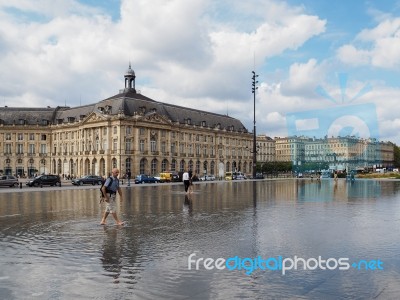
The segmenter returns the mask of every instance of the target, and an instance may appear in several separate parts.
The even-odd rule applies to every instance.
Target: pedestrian
[[[107,217],[111,213],[116,221],[117,225],[123,225],[125,222],[120,221],[117,215],[116,208],[116,193],[118,192],[120,199],[121,203],[123,199],[121,189],[119,185],[119,178],[118,180],[119,171],[116,167],[112,171],[112,176],[108,177],[103,185],[102,189],[106,203],[106,207],[100,224],[105,226]]]
[[[130,186],[131,174],[131,173],[130,169],[128,169],[126,174],[127,180],[128,181],[127,186]]]
[[[190,184],[190,179],[189,172],[188,170],[183,173],[182,178],[184,184],[185,192],[188,193],[188,191]]]
[[[193,193],[193,182],[197,176],[195,171],[194,173],[193,171],[193,173],[192,175],[190,171],[189,173],[190,178],[189,181],[189,192],[190,194]]]

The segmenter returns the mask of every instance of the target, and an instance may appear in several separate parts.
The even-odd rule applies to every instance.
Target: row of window
[[[103,135],[107,135],[107,126],[102,128],[90,129],[85,129],[77,131],[73,131],[59,132],[54,134],[54,140],[84,139],[89,139],[98,140],[100,137],[99,133],[102,131]],[[182,141],[188,140],[186,141],[193,142],[191,141],[214,143],[214,135],[207,135],[187,133],[182,133],[178,134],[176,131],[171,131],[170,134],[171,139],[175,139],[179,136]],[[218,141],[220,144],[233,145],[238,145],[236,146],[244,145],[244,146],[248,145],[248,141],[245,141],[241,139],[225,137],[218,137]],[[165,138],[168,131],[163,129],[156,131],[152,129],[148,129],[141,127],[139,130],[139,135],[141,136],[146,134],[146,130],[150,130],[155,133],[151,135],[151,139],[157,139],[157,133],[160,132],[160,137]],[[132,126],[126,126],[125,128],[127,137],[132,134]],[[119,129],[115,125],[112,130],[113,130],[113,134],[117,134]]]
[[[27,140],[32,141],[36,140],[35,139],[35,133],[17,133],[16,136],[16,140],[19,141],[23,141],[25,136],[26,136]],[[10,133],[5,133],[4,136],[4,140],[7,141],[11,141],[12,139],[12,134]],[[40,134],[40,140],[42,141],[46,141],[47,139],[47,135],[45,134]]]
[[[24,144],[18,143],[16,146],[15,151],[12,150],[14,150],[11,144],[5,144],[4,147],[4,153],[7,154],[11,154],[15,152],[15,153],[19,154],[23,154],[24,152]],[[29,144],[28,147],[28,153],[31,154],[35,154],[36,152],[36,144]],[[40,147],[40,153],[47,153],[47,145],[45,144],[41,144]]]
[[[187,148],[184,144],[179,144],[179,152],[182,153],[194,154],[193,147],[195,150],[195,154],[199,155],[201,154],[208,155],[206,154],[215,155],[215,146],[207,147],[203,147],[200,145],[195,145],[189,144]],[[25,149],[24,144],[20,143],[16,144],[15,152],[11,144],[4,144],[4,154],[11,154],[14,152],[18,154],[23,154]],[[242,149],[230,149],[228,146],[225,150],[225,154],[234,156],[238,155],[242,157],[243,153]],[[55,154],[59,148],[64,153],[68,152],[72,153],[76,150],[73,144],[68,147],[65,143],[62,150],[55,145],[53,148]],[[85,149],[85,145],[82,141],[82,148],[86,151],[99,150],[98,143],[93,149],[91,143]],[[36,144],[28,144],[28,154],[36,154]],[[150,143],[150,151],[154,152],[158,151],[157,143],[153,142]],[[40,153],[47,153],[47,144],[40,144]],[[139,152],[145,152],[145,142],[142,140],[139,145]],[[161,146],[161,152],[163,153],[167,152],[166,149],[166,143],[162,141]],[[171,153],[176,153],[177,148],[175,144],[172,144],[170,150],[171,148]],[[118,150],[118,145],[116,140],[113,144],[113,150]],[[125,150],[131,151],[131,143],[127,143]],[[105,144],[102,150],[108,150],[107,144]],[[219,149],[219,154],[222,155],[223,151],[222,149]]]

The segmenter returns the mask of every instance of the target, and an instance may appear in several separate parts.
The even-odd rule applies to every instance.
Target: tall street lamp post
[[[253,131],[253,175],[253,179],[257,178],[256,177],[256,168],[257,158],[256,139],[256,116],[255,118],[256,112],[255,107],[256,91],[258,88],[255,84],[259,82],[255,79],[259,76],[254,72],[256,71],[252,71],[253,76],[252,77],[252,88],[254,107],[254,113],[253,126],[254,124]]]

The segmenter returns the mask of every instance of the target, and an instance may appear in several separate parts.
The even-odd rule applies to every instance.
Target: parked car
[[[137,175],[135,179],[135,184],[153,183],[158,183],[161,181],[155,178],[155,177],[143,174],[139,174],[141,175]]]
[[[26,182],[26,186],[27,185],[31,187],[34,186],[36,187],[45,185],[54,186],[61,186],[61,181],[60,176],[56,175],[40,175]]]
[[[200,181],[213,181],[215,180],[215,176],[213,175],[205,175],[201,177],[200,176]]]
[[[243,180],[247,179],[245,175],[241,174],[239,174],[235,176],[234,180]]]
[[[72,180],[72,184],[77,185],[91,184],[92,185],[101,185],[104,180],[101,176],[93,175],[87,175],[80,178],[77,178]]]
[[[19,184],[18,178],[14,176],[10,175],[4,175],[0,177],[0,186],[13,187],[17,187]]]
[[[173,179],[173,173],[169,172],[162,172],[164,173],[160,173],[160,181],[163,182],[171,182]]]
[[[256,175],[255,179],[264,179],[264,174],[262,173],[256,173]]]
[[[180,173],[175,172],[173,173],[172,174],[171,181],[174,182],[178,182],[182,181],[181,178],[181,177],[183,173],[180,175]]]
[[[225,180],[233,180],[234,179],[233,176],[232,172],[226,172],[225,175]]]

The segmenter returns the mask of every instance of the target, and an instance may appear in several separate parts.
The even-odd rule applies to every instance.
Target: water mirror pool
[[[103,206],[98,202],[99,188],[75,188],[33,189],[28,192],[12,191],[0,193],[0,265],[0,299],[225,299],[236,298],[264,299],[271,298],[312,299],[365,298],[396,299],[400,293],[400,245],[400,181],[361,180],[353,182],[326,180],[319,181],[284,179],[276,180],[200,183],[196,184],[194,193],[187,197],[181,184],[141,185],[123,189],[124,201],[118,205],[119,215],[126,222],[125,226],[115,226],[111,215],[106,226],[99,226]],[[338,269],[344,262],[348,263],[349,269]],[[287,269],[282,272],[282,262]]]

